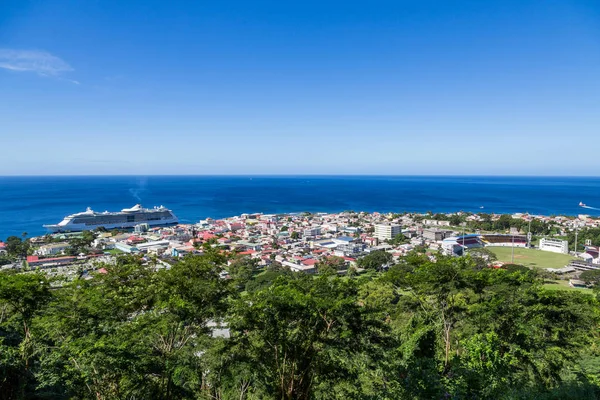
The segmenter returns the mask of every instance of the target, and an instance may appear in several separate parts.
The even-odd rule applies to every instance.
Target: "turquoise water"
[[[0,177],[0,239],[27,232],[31,235],[45,234],[42,224],[57,223],[67,214],[83,211],[89,206],[98,211],[115,211],[140,203],[147,207],[163,205],[173,210],[182,222],[194,222],[207,217],[218,218],[254,212],[275,213],[308,211],[313,212],[338,212],[344,210],[394,212],[410,211],[421,212],[429,211],[438,212],[466,211],[507,213],[518,212],[577,215],[583,213],[600,216],[600,211],[578,207],[580,201],[592,206],[600,206],[600,177],[496,177],[368,176],[106,176],[88,177]]]

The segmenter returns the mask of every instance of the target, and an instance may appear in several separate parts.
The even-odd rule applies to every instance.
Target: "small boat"
[[[582,202],[580,202],[579,205],[581,207],[587,207],[586,204],[585,204]]]

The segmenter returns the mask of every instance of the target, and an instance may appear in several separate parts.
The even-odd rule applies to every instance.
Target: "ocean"
[[[65,215],[82,211],[89,207],[97,211],[116,211],[140,203],[146,207],[163,205],[173,210],[182,223],[192,223],[208,217],[219,218],[247,213],[336,212],[347,210],[390,212],[450,212],[461,211],[507,213],[519,212],[549,215],[554,214],[577,215],[583,213],[599,217],[600,210],[580,208],[578,202],[600,206],[600,177],[518,177],[444,176],[109,176],[29,177],[0,177],[0,239],[26,232],[31,236],[46,234],[42,224],[58,223]]]

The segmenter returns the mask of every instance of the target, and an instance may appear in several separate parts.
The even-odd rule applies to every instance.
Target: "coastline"
[[[600,178],[593,177],[421,176],[353,176],[349,175],[289,176],[221,176],[188,176],[104,176],[0,177],[0,237],[28,232],[32,235],[44,234],[43,224],[55,224],[65,216],[91,207],[97,211],[118,210],[140,203],[147,207],[162,205],[173,210],[182,223],[192,223],[205,218],[224,218],[245,213],[339,212],[349,210],[372,212],[480,212],[501,214],[518,212],[539,215],[561,215],[576,216],[580,214],[600,215],[600,211],[583,209],[577,205],[582,202],[593,206],[596,198],[600,201]]]

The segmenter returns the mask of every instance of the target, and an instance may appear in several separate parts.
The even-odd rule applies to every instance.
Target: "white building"
[[[438,220],[434,220],[426,219],[421,222],[425,225],[432,226],[450,226],[450,221]]]
[[[45,256],[55,255],[60,254],[64,251],[71,246],[67,243],[66,242],[62,243],[54,243],[42,246],[38,249],[35,252],[36,255]]]
[[[322,229],[327,232],[334,232],[334,233],[338,231],[338,227],[336,224],[330,223],[328,224],[323,225]]]
[[[334,252],[334,255],[341,257],[347,256],[351,257],[355,257],[364,251],[366,246],[364,243],[349,243],[345,244],[341,244],[337,246]]]
[[[539,246],[540,250],[558,253],[569,254],[568,241],[564,240],[548,238],[541,238]]]
[[[321,234],[321,227],[317,226],[318,227],[311,227],[303,230],[303,237],[312,237],[317,236]]]
[[[135,224],[134,231],[136,233],[144,233],[149,231],[150,227],[148,223],[144,223],[136,225]]]
[[[282,265],[289,267],[292,272],[302,272],[308,274],[315,274],[317,271],[315,265],[310,265],[310,266],[299,264],[293,263],[288,261],[284,261],[283,260]]]
[[[390,240],[399,234],[401,234],[402,227],[400,225],[388,224],[376,224],[373,236],[381,240]]]
[[[171,242],[167,240],[160,240],[158,241],[153,241],[139,244],[136,246],[138,250],[143,251],[154,252],[152,251],[164,250],[168,248],[171,244]]]
[[[138,249],[134,246],[128,245],[127,243],[123,242],[118,242],[114,244],[114,248],[125,253],[129,253],[129,254],[138,252]]]
[[[464,249],[455,239],[457,238],[449,238],[442,241],[442,248],[443,252],[445,255],[454,256],[462,256],[464,253]]]
[[[435,241],[439,241],[444,239],[449,236],[454,232],[450,231],[446,231],[435,228],[425,228],[427,229],[423,229],[423,237],[426,239]]]

